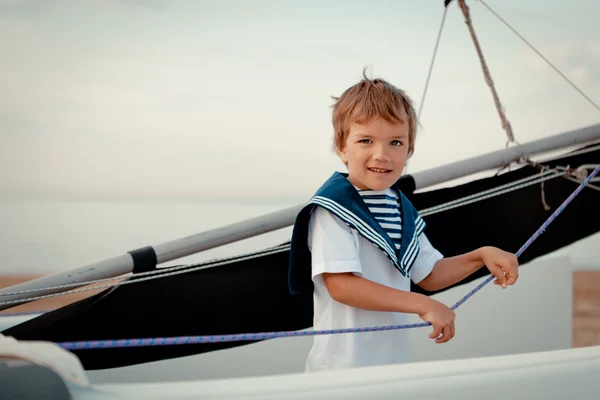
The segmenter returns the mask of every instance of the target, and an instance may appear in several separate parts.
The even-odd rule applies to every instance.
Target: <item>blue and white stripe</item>
[[[402,218],[400,214],[398,199],[389,192],[366,190],[360,190],[358,191],[369,210],[384,231],[388,234],[389,238],[393,241],[397,251],[400,250],[402,242]]]
[[[401,262],[402,267],[409,273],[420,250],[419,237],[423,232],[425,227],[425,223],[421,216],[418,216],[415,222],[415,231],[411,241],[402,257]],[[406,268],[407,264],[410,267]]]

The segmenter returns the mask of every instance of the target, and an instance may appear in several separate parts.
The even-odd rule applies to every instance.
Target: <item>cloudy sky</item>
[[[0,194],[15,196],[159,196],[194,197],[232,195],[243,197],[309,196],[334,169],[344,169],[331,150],[330,99],[357,81],[366,65],[374,76],[384,77],[407,91],[419,105],[443,10],[443,0],[302,1],[282,0],[175,1],[159,0],[76,0],[70,1],[0,0]],[[449,10],[421,121],[423,126],[409,170],[414,172],[505,147],[506,139],[461,12],[454,2]],[[600,114],[478,1],[469,1],[474,24],[495,83],[516,136],[521,143],[599,122]],[[595,101],[600,104],[600,3],[596,1],[521,0],[486,0],[499,13]]]

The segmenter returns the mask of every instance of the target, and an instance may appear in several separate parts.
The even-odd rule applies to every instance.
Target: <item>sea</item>
[[[121,255],[131,250],[151,245],[156,245],[204,232],[230,224],[261,216],[293,206],[302,204],[303,199],[278,201],[250,199],[246,201],[233,199],[219,200],[161,200],[145,199],[141,200],[105,199],[100,200],[30,199],[0,199],[0,275],[44,275],[67,271],[106,259]],[[178,259],[159,265],[164,266],[199,263],[205,260],[241,254],[280,244],[291,239],[292,226]]]
[[[66,271],[117,256],[141,247],[160,244],[264,215],[302,204],[306,199],[287,199],[283,200],[230,198],[226,199],[176,200],[152,199],[134,200],[112,199],[93,200],[81,199],[0,199],[0,275],[43,275]],[[168,262],[159,266],[165,266],[197,263],[211,259],[247,253],[283,243],[291,238],[292,226]],[[567,254],[571,256],[574,267],[581,270],[600,269],[599,255],[600,235],[590,237],[547,256]]]

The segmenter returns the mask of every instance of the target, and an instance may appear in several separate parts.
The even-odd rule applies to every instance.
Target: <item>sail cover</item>
[[[258,252],[254,258],[234,260],[229,264],[107,289],[103,292],[8,329],[2,333],[23,340],[43,340],[56,342],[227,334],[298,330],[312,327],[312,298],[311,294],[289,295],[287,278],[289,249],[285,248],[277,253]],[[426,233],[434,245],[447,257],[490,244],[515,253],[523,244],[576,188],[579,183],[560,177],[532,185],[458,207],[424,216],[427,226]],[[600,230],[600,215],[597,211],[600,200],[600,191],[586,187],[519,259],[522,264],[594,234]],[[220,343],[83,350],[74,352],[87,370],[111,368],[208,352],[252,343],[252,341]],[[402,177],[400,185],[419,211],[540,174],[540,168],[525,166],[519,169],[455,186],[414,194],[414,182],[410,176]],[[587,147],[543,163],[550,167],[561,166],[575,168],[581,165],[600,163],[600,149]],[[486,274],[487,270],[483,269],[458,284],[463,285]],[[413,286],[413,290],[424,293],[420,288]],[[551,209],[544,208],[544,201]]]

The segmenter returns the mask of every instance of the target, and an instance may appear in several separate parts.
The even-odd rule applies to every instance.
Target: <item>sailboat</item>
[[[297,398],[397,398],[399,394],[423,398],[483,396],[493,399],[515,395],[520,397],[591,398],[600,370],[600,346],[577,349],[561,349],[433,361],[304,375],[302,363],[259,367],[256,358],[280,353],[280,358],[302,357],[311,334],[313,307],[311,294],[291,295],[288,286],[289,242],[252,252],[190,265],[158,267],[163,263],[292,225],[303,204],[284,210],[157,245],[142,248],[65,273],[47,276],[0,290],[0,310],[39,299],[82,291],[104,289],[99,293],[48,313],[2,317],[4,339],[0,340],[0,357],[23,362],[0,367],[0,393],[25,393],[41,382],[56,393],[56,398],[98,399],[137,398]],[[428,237],[443,254],[458,254],[487,244],[516,251],[538,231],[538,237],[518,258],[525,271],[539,259],[600,232],[598,169],[600,162],[600,123],[523,144],[517,144],[492,82],[464,0],[444,0],[445,11],[452,3],[461,7],[509,142],[515,145],[494,152],[401,177],[398,184],[426,221]],[[181,379],[187,371],[210,367],[231,372],[237,367],[234,363],[247,363],[246,373]],[[465,293],[487,276],[485,268],[444,292],[457,289]],[[447,187],[431,188],[472,174],[496,170],[496,174]],[[442,291],[433,293],[413,286],[412,290],[432,296],[443,295]],[[52,359],[69,366],[61,369],[52,364]],[[454,235],[448,236],[448,226],[453,226]]]

